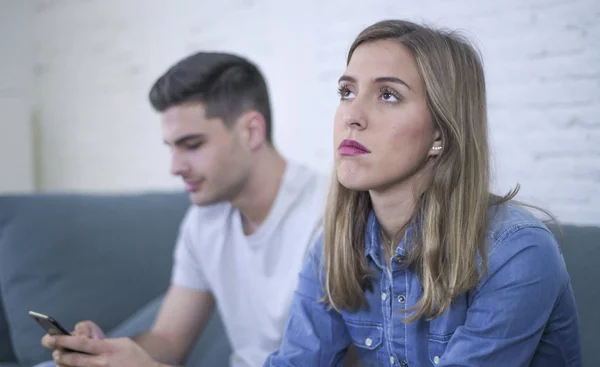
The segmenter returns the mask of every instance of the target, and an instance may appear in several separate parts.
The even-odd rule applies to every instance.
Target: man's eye
[[[197,142],[199,143],[190,144],[186,145],[186,148],[189,150],[195,150],[199,148],[202,144],[203,143]]]

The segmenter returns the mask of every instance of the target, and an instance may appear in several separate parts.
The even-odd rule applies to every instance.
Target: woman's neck
[[[383,233],[384,237],[393,242],[397,243],[403,235],[408,223],[412,218],[414,214],[418,193],[415,189],[415,181],[398,184],[380,191],[371,190],[370,195],[372,206]]]

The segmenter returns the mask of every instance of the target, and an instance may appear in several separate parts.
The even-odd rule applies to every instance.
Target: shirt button
[[[399,295],[397,299],[399,303],[403,303],[402,304],[406,302],[406,297],[403,295]]]
[[[400,256],[396,256],[395,255],[394,260],[397,264],[401,264],[402,262],[402,257]]]
[[[409,366],[407,362],[404,360],[402,362],[401,360],[401,364],[403,367],[407,367]]]
[[[392,366],[395,362],[395,360],[393,356],[390,356],[390,364],[392,364]]]
[[[439,356],[435,356],[433,359],[434,364],[439,364],[440,360],[440,357]]]
[[[381,294],[381,298],[384,302],[387,298],[387,295],[385,292]]]
[[[372,345],[372,339],[370,338],[366,338],[365,343],[366,346],[369,347]]]

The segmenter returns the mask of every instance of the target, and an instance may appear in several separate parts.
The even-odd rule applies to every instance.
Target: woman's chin
[[[337,177],[340,184],[347,189],[355,191],[366,191],[370,189],[369,182],[358,175],[355,174],[355,173],[339,171],[338,169]]]

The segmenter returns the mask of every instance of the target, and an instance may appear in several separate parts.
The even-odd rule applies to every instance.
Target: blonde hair
[[[518,187],[502,198],[490,194],[490,173],[484,72],[479,52],[464,38],[455,32],[438,30],[401,20],[385,20],[368,27],[360,33],[350,48],[347,58],[348,63],[355,49],[363,43],[386,39],[396,40],[409,50],[414,57],[426,91],[426,99],[434,121],[441,133],[443,152],[429,162],[434,175],[428,174],[425,190],[416,199],[416,208],[412,219],[419,217],[419,226],[406,258],[406,265],[417,270],[423,289],[422,299],[410,310],[415,311],[406,321],[413,321],[422,316],[433,318],[442,314],[457,295],[474,287],[480,278],[478,265],[481,260],[482,270],[486,267],[485,239],[487,227],[486,214],[490,205],[509,201],[516,195]],[[349,190],[341,185],[334,174],[329,192],[324,222],[324,244],[323,263],[326,274],[324,301],[337,310],[354,310],[366,306],[365,290],[370,289],[371,273],[365,254],[365,231],[371,204],[368,192]]]

